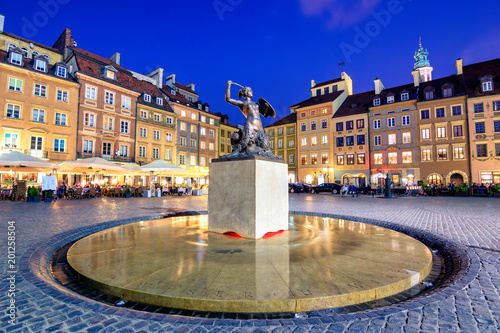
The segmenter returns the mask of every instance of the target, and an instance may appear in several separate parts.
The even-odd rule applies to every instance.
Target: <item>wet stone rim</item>
[[[37,287],[45,294],[66,303],[84,307],[103,314],[114,314],[119,311],[119,315],[162,321],[166,318],[170,322],[179,322],[191,324],[200,324],[205,320],[211,321],[213,325],[248,326],[249,319],[212,319],[156,313],[139,312],[133,309],[123,308],[105,304],[82,296],[61,285],[52,274],[51,264],[55,253],[66,245],[84,237],[102,230],[139,221],[160,219],[177,216],[196,215],[207,214],[207,211],[187,211],[187,212],[139,218],[117,220],[71,230],[55,235],[33,246],[24,253],[20,262],[19,271],[23,278]],[[383,221],[342,215],[297,211],[288,211],[292,215],[302,215],[341,219],[370,224],[397,231],[415,238],[431,248],[438,248],[452,259],[453,266],[450,279],[440,286],[423,294],[396,304],[389,305],[374,309],[352,313],[338,313],[338,309],[330,309],[308,312],[302,319],[292,319],[297,324],[307,325],[318,324],[317,319],[325,323],[382,317],[403,311],[407,311],[444,300],[466,287],[478,274],[480,267],[480,261],[477,255],[466,247],[445,239],[432,233]],[[253,325],[258,326],[282,326],[282,322],[278,319],[266,320],[252,319]]]

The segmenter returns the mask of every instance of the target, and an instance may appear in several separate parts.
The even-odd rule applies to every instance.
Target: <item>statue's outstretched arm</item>
[[[225,100],[229,103],[236,106],[241,107],[243,104],[244,103],[238,100],[232,99],[231,98],[231,87],[233,83],[231,80],[227,81],[227,87],[225,96]]]

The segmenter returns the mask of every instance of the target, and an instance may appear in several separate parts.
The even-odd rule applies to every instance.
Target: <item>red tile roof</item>
[[[295,124],[297,120],[297,114],[295,113],[290,113],[290,114],[272,123],[265,127],[266,128],[272,127],[285,125],[290,124]]]
[[[310,89],[313,89],[318,88],[324,86],[343,81],[343,79],[342,78],[338,78],[336,79],[335,79],[323,82],[318,83],[317,82],[315,86]]]
[[[331,102],[333,101],[340,96],[343,92],[343,90],[339,91],[338,91],[327,94],[322,95],[313,97],[291,106],[290,108],[299,108],[316,105]]]
[[[189,92],[198,96],[200,95],[195,92],[195,91],[184,85],[176,82],[175,85],[179,88]]]
[[[356,115],[365,113],[369,112],[369,108],[372,106],[373,100],[375,96],[375,91],[369,91],[348,96],[344,102],[341,106],[333,116],[333,118],[337,118]]]
[[[500,58],[469,65],[463,67],[464,79],[468,95],[471,97],[483,96],[496,94],[500,94]],[[487,92],[482,92],[481,79],[482,78],[487,75],[492,76],[494,84],[493,91]]]

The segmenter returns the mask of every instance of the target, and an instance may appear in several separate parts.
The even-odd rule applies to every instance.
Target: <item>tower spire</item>
[[[424,82],[432,80],[432,72],[433,68],[432,68],[428,59],[429,52],[422,47],[421,39],[421,35],[419,38],[419,47],[417,52],[416,50],[414,57],[415,61],[414,66],[414,70],[418,70],[420,73],[420,78],[421,78],[420,82]]]

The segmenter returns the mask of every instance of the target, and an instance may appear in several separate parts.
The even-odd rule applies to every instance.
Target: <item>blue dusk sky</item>
[[[353,80],[354,93],[373,90],[373,80],[379,77],[387,88],[412,82],[413,58],[421,36],[423,47],[428,49],[434,78],[455,74],[455,60],[462,57],[465,65],[500,57],[500,21],[496,19],[500,4],[498,0],[467,1],[459,0],[269,0],[129,1],[112,1],[42,0],[19,3],[11,1],[1,4],[0,13],[5,15],[4,31],[52,46],[65,27],[69,28],[79,47],[104,57],[109,57],[115,52],[121,52],[121,66],[145,74],[159,67],[165,68],[165,76],[175,72],[178,83],[186,84],[194,83],[201,100],[210,104],[211,111],[228,114],[232,124],[244,123],[244,117],[237,108],[226,103],[224,97],[227,79],[253,88],[255,101],[260,96],[266,98],[277,111],[277,119],[263,119],[265,125],[288,114],[290,106],[308,98],[311,79],[321,82],[340,77],[339,63],[344,62],[344,69]],[[233,97],[238,92],[234,86]]]

